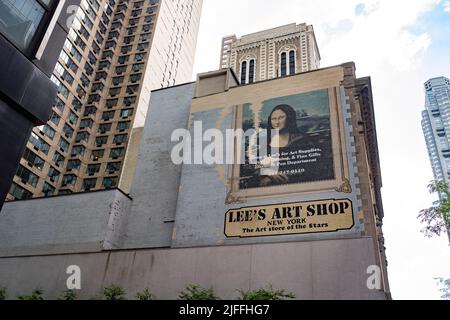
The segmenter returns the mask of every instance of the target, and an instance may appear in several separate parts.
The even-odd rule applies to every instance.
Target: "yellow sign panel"
[[[264,236],[298,234],[330,232],[341,230],[347,230],[352,228],[354,223],[352,202],[348,199],[334,200],[324,200],[271,205],[234,209],[227,212],[225,218],[225,235],[228,237],[241,237],[239,238]]]

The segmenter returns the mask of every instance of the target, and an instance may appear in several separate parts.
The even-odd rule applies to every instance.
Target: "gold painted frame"
[[[249,199],[259,198],[276,197],[301,193],[334,192],[351,193],[352,189],[350,184],[348,162],[347,149],[345,141],[344,120],[342,110],[339,87],[328,88],[330,116],[330,120],[333,160],[335,176],[335,180],[318,181],[295,184],[244,189],[239,189],[240,173],[240,164],[229,165],[227,172],[227,191],[226,204],[237,203]],[[243,111],[243,104],[233,107],[233,129],[242,129]],[[235,157],[239,154],[238,150],[241,146],[242,141],[236,141],[233,147]],[[264,101],[259,100],[248,102],[254,104],[259,104]],[[238,163],[236,158],[234,163]]]

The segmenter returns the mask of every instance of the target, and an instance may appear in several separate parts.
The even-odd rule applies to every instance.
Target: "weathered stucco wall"
[[[66,289],[66,282],[69,275],[65,273],[68,266],[75,265],[81,267],[81,290],[77,293],[81,299],[88,299],[97,295],[103,287],[113,284],[122,286],[130,299],[134,299],[135,295],[147,288],[160,299],[178,299],[178,294],[188,284],[196,284],[205,287],[212,287],[217,295],[224,299],[235,299],[238,295],[235,289],[257,289],[272,284],[275,289],[283,289],[293,292],[298,300],[311,299],[387,299],[382,291],[368,289],[366,283],[369,276],[366,272],[368,267],[375,263],[371,238],[341,240],[218,247],[114,251],[101,253],[43,256],[15,258],[0,258],[0,287],[6,287],[10,299],[22,294],[29,294],[35,288],[42,288],[46,299],[55,299]]]
[[[0,215],[0,256],[12,256],[99,251],[121,247],[123,242],[124,232],[124,221],[129,213],[131,199],[118,190],[104,191],[63,196],[5,203]]]

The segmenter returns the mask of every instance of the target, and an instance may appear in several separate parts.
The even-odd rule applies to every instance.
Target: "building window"
[[[124,148],[113,148],[112,150],[111,148],[110,154],[110,158],[116,159],[117,158],[123,155],[124,151]]]
[[[17,200],[21,200],[30,199],[32,198],[32,193],[16,184],[17,183],[12,183],[9,193]]]
[[[53,183],[57,183],[58,180],[60,175],[60,172],[55,169],[55,168],[51,166],[48,172],[48,177],[50,177],[50,179]]]
[[[97,148],[98,147],[100,147],[107,143],[108,139],[108,136],[99,136],[101,137],[97,137],[95,141],[96,141]]]
[[[247,61],[243,61],[245,62],[242,62],[241,71],[241,84],[245,84],[246,82],[247,66]]]
[[[117,130],[122,131],[126,130],[126,129],[130,128],[131,123],[128,121],[124,121],[126,122],[118,122],[117,126]]]
[[[71,174],[66,174],[68,175],[64,175],[63,178],[61,186],[64,187],[68,185],[75,185],[76,181],[77,181],[77,177],[75,175]]]
[[[120,171],[121,167],[121,162],[111,162],[107,164],[106,171],[112,174],[116,172]]]
[[[71,127],[66,123],[65,123],[63,128],[63,132],[64,134],[67,138],[71,138],[74,132],[74,129]]]
[[[69,160],[67,165],[67,169],[70,170],[79,170],[81,165],[81,161],[79,160]]]
[[[102,165],[98,164],[90,164],[92,165],[88,165],[86,172],[87,174],[92,175],[93,175],[99,172],[100,170],[100,166]]]
[[[139,63],[141,64],[133,64],[132,67],[133,72],[137,72],[143,69],[144,65],[144,63]]]
[[[23,158],[27,161],[29,166],[33,166],[41,170],[43,169],[45,163],[43,159],[38,156],[33,152],[27,148],[24,153]]]
[[[55,1],[51,0],[38,1],[36,0],[2,0],[0,3],[0,32],[23,51],[29,53],[39,29],[45,21],[46,16],[49,16]]]
[[[63,167],[64,165],[65,159],[66,158],[59,153],[57,152],[56,151],[53,157],[53,160],[55,164],[59,167]]]
[[[132,116],[133,112],[133,109],[123,109],[122,111],[121,109],[120,117],[124,119],[125,119]]]
[[[127,142],[127,134],[118,134],[120,135],[115,135],[113,141],[113,143],[117,144],[121,144]]]
[[[48,154],[50,146],[50,145],[46,143],[33,132],[32,131],[30,138],[29,137],[29,142],[33,145],[36,150],[39,150],[46,154]]]
[[[111,127],[112,124],[110,123],[106,123],[104,124],[100,124],[98,128],[98,132],[102,133],[106,133],[106,132],[110,131]]]
[[[107,177],[103,179],[103,187],[107,189],[114,188],[117,186],[118,178],[119,177]]]
[[[53,112],[50,118],[50,121],[54,123],[57,127],[59,123],[61,118],[57,113]]]
[[[132,96],[134,97],[126,97],[123,99],[123,103],[127,106],[130,106],[136,102],[136,96]]]
[[[55,135],[55,130],[50,127],[47,125],[43,125],[38,127],[41,133],[50,138],[51,139],[53,139]]]
[[[46,182],[45,181],[42,191],[45,195],[46,197],[53,196],[55,192],[55,188],[48,183]]]
[[[83,156],[85,152],[85,147],[81,145],[77,145],[79,146],[74,146],[72,149],[71,156],[75,157],[76,156],[80,155]]]
[[[296,65],[295,58],[295,51],[293,50],[292,49],[289,53],[289,74],[291,75],[295,74]]]
[[[67,152],[69,147],[69,143],[63,138],[61,137],[59,141],[58,146],[59,146],[61,151],[66,152]]]
[[[84,141],[88,142],[90,134],[86,131],[80,131],[82,132],[78,132],[76,136],[75,142],[78,143],[82,141]]]
[[[101,150],[93,150],[91,156],[91,160],[93,161],[97,161],[103,157],[104,153],[104,149],[99,149]]]
[[[82,119],[80,123],[80,129],[91,128],[93,124],[93,120],[91,119]]]
[[[65,103],[58,97],[55,97],[54,107],[58,109],[61,112],[63,112],[65,107]]]
[[[255,60],[250,60],[249,66],[250,64],[249,71],[249,83],[253,83],[254,82],[255,68]]]
[[[83,182],[83,189],[85,190],[89,190],[93,188],[95,188],[96,183],[97,179],[93,178],[95,179],[85,179]]]
[[[36,187],[39,177],[21,165],[19,165],[16,175],[21,179],[24,184],[28,183],[29,184],[34,187]]]
[[[286,76],[287,74],[287,56],[286,52],[283,52],[281,55],[281,76]]]
[[[114,109],[113,111],[107,111],[103,112],[102,116],[102,120],[105,121],[107,121],[114,118],[115,114],[115,113]]]

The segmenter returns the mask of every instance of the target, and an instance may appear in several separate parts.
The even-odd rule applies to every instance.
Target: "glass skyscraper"
[[[425,137],[434,177],[435,180],[444,181],[450,185],[450,80],[445,77],[439,77],[428,80],[425,84],[425,89],[426,99],[425,106],[426,110],[422,111],[422,126]]]

